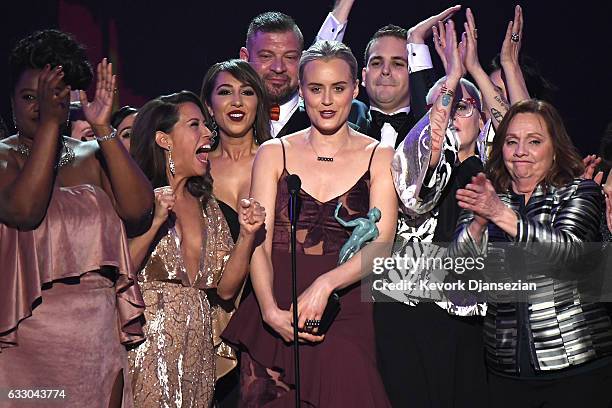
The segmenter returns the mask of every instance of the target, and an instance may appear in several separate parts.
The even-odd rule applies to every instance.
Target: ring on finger
[[[321,321],[316,319],[307,319],[305,322],[305,328],[314,328],[319,326]]]
[[[517,33],[512,33],[511,37],[511,41],[515,42],[519,42],[520,38],[519,34]]]

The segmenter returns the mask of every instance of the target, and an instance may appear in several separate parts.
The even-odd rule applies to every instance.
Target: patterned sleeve
[[[600,234],[601,215],[604,210],[604,203],[603,194],[600,186],[592,180],[576,179],[573,183],[564,189],[559,198],[560,204],[555,212],[552,224],[539,222],[535,213],[530,217],[517,213],[518,218],[517,225],[517,234],[514,241],[523,244],[526,250],[531,250],[541,256],[558,261],[575,259],[582,251],[582,243],[597,242],[601,239]],[[546,207],[541,209],[546,212]]]
[[[392,171],[395,187],[400,200],[400,207],[404,214],[413,217],[427,213],[437,206],[442,194],[448,183],[453,166],[456,161],[459,147],[459,142],[456,135],[447,128],[443,145],[443,151],[439,162],[435,168],[430,171],[429,164],[431,153],[431,140],[429,118],[428,113],[415,125],[397,148],[392,164]]]

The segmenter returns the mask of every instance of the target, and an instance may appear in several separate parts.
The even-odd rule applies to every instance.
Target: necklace
[[[314,147],[311,142],[311,139],[309,138],[308,142],[311,148],[317,157],[317,161],[328,162],[333,162],[334,158],[339,152],[345,146],[348,141],[348,137],[345,141],[336,151],[331,157],[327,156],[320,156]]]
[[[68,146],[65,142],[62,136],[62,153],[58,162],[55,166],[55,169],[58,169],[71,163],[75,160],[76,157],[73,149]],[[20,142],[16,147],[17,152],[26,157],[29,157],[31,152],[30,147],[24,143]]]

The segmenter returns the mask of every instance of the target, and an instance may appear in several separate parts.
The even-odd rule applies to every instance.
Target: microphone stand
[[[291,230],[291,240],[290,244],[292,276],[292,293],[293,315],[293,337],[294,359],[295,391],[295,404],[296,408],[300,408],[300,375],[299,352],[298,329],[297,290],[297,274],[296,251],[296,236],[297,212],[298,207],[297,198],[297,194],[301,185],[301,181],[297,175],[290,175],[287,180],[288,188],[290,195],[289,211]]]

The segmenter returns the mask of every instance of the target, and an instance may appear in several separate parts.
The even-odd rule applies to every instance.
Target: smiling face
[[[38,69],[26,69],[21,75],[15,86],[12,101],[12,105],[16,126],[21,136],[32,139],[38,127],[39,113],[39,104],[37,100],[38,80],[42,71]],[[70,94],[65,97],[65,100],[61,102],[66,111],[66,121],[68,118],[69,110],[68,110]],[[56,92],[60,92],[66,84],[62,81],[59,82]]]
[[[300,84],[300,92],[304,100],[306,111],[314,128],[324,134],[333,134],[342,126],[346,124],[350,112],[352,99],[357,98],[358,90],[357,83],[353,80],[349,64],[340,58],[332,58],[328,60],[321,59],[308,62],[304,67],[302,80]]]
[[[299,39],[294,31],[274,32],[260,32],[256,33],[249,42],[248,47],[241,50],[241,57],[249,62],[264,82],[266,88],[271,101],[281,104],[291,99],[298,87],[298,66],[300,55],[302,50]]]
[[[372,45],[370,49],[367,65],[362,72],[363,80],[371,105],[378,108],[387,113],[392,113],[410,104],[409,79],[406,43],[404,39],[391,36],[384,36],[377,39]]]
[[[198,106],[190,102],[180,104],[178,108],[179,114],[179,119],[168,134],[157,132],[158,144],[164,148],[169,147],[171,150],[172,158],[175,164],[175,177],[180,177],[203,176],[206,172],[208,168],[208,152],[211,147],[211,132],[205,125],[205,118]]]
[[[210,99],[209,111],[214,118],[222,134],[231,137],[242,137],[252,128],[256,118],[258,101],[257,96],[253,88],[249,85],[241,82],[228,72],[222,71],[217,75]]]
[[[511,177],[516,192],[521,191],[525,188],[516,188],[517,184],[527,185],[533,188],[545,178],[551,170],[554,159],[554,147],[552,138],[543,119],[539,115],[532,113],[518,113],[509,124],[504,141],[502,153],[505,165]]]

